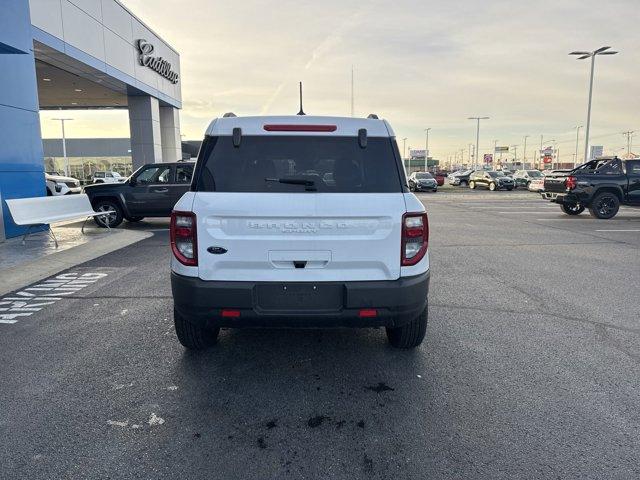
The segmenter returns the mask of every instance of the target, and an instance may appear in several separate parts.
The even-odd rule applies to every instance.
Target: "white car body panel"
[[[336,132],[314,132],[313,135],[343,136],[357,137],[359,129],[365,128],[369,137],[394,137],[395,135],[391,127],[385,120],[356,118],[308,116],[272,116],[250,117],[231,117],[214,119],[207,129],[206,136],[232,135],[234,128],[242,128],[242,135],[266,135],[275,136],[279,135],[292,136],[309,136],[310,132],[293,132],[289,131],[273,132],[266,132],[263,126],[272,124],[319,125],[336,125]]]
[[[192,207],[197,216],[199,277],[204,280],[251,281],[345,281],[394,280],[400,277],[401,219],[406,207],[402,193],[375,194],[345,193],[302,193],[298,194],[270,193],[249,194],[245,193],[197,192]],[[229,251],[223,255],[212,255],[206,251],[210,246],[222,247]],[[307,261],[305,269],[296,269],[293,261]]]

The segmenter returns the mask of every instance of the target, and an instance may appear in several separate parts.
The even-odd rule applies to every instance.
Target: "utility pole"
[[[468,146],[468,159],[470,163],[474,163],[473,164],[474,166],[477,165],[477,160],[475,157],[475,155],[472,159],[473,151],[473,144],[469,143]],[[470,161],[473,159],[473,161],[473,162]]]
[[[588,161],[590,133],[590,127],[593,89],[595,62],[596,55],[614,55],[619,52],[608,50],[612,47],[605,46],[591,52],[581,51],[575,51],[570,53],[569,55],[576,55],[578,60],[581,60],[591,58],[590,80],[589,84],[588,105],[587,118],[585,134],[585,139],[584,162]]]
[[[407,137],[403,138],[403,157],[406,161],[406,143]]]
[[[510,147],[514,149],[514,164],[517,163],[517,149],[518,145],[513,145]]]
[[[524,138],[523,157],[522,168],[523,170],[526,169],[526,163],[527,159],[526,155],[527,145],[527,140],[529,137],[529,135],[525,135]]]
[[[630,158],[631,152],[631,141],[634,131],[627,131],[622,133],[624,134],[622,135],[626,136],[627,140],[627,158]]]
[[[67,155],[66,145],[65,124],[66,121],[72,121],[72,118],[55,118],[51,120],[62,122],[61,123],[62,135],[62,142],[65,173],[66,176],[70,176],[70,170],[69,161]]]
[[[429,133],[431,129],[432,128],[426,128],[425,131],[426,135],[425,150],[425,154],[424,171],[427,171],[428,164],[429,146]]]
[[[480,120],[485,120],[491,118],[487,116],[485,117],[468,117],[469,120],[476,120],[477,122],[476,143],[475,147],[476,151],[475,162],[477,162],[477,152],[479,151],[480,131]]]

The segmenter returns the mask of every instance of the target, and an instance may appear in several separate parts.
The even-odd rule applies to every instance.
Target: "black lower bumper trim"
[[[219,327],[368,327],[384,326],[397,327],[407,323],[416,318],[427,306],[430,276],[428,271],[421,275],[390,281],[322,282],[239,282],[205,281],[198,278],[182,276],[172,272],[171,279],[175,310],[190,321],[200,326]],[[376,309],[376,315],[360,317],[360,309]],[[222,317],[222,310],[238,310],[240,316]]]

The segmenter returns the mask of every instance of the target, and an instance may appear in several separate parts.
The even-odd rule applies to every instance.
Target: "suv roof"
[[[298,135],[302,136],[317,135],[340,136],[357,136],[360,129],[367,129],[367,136],[378,137],[394,137],[395,134],[387,121],[382,119],[341,117],[329,116],[291,115],[287,116],[263,116],[229,117],[217,118],[213,120],[207,129],[206,136],[233,135],[233,128],[242,128],[242,135]],[[308,130],[298,131],[294,129],[305,126],[330,126],[336,129],[331,131],[312,131]],[[266,125],[295,127],[286,130],[274,131],[265,130]]]

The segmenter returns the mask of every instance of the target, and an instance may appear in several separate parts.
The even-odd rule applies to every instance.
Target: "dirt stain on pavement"
[[[367,390],[373,391],[377,393],[381,393],[387,391],[394,391],[395,389],[391,387],[389,387],[386,383],[382,382],[380,382],[375,386],[369,386],[364,388]]]
[[[307,425],[311,428],[315,428],[321,426],[324,421],[329,419],[329,417],[323,415],[319,415],[311,418],[308,420]]]

